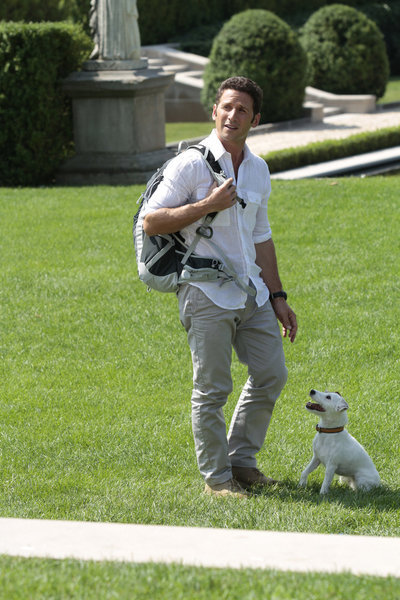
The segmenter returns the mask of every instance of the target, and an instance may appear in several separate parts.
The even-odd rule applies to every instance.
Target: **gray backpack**
[[[144,209],[160,183],[163,179],[165,169],[172,159],[170,159],[161,166],[148,182],[145,190],[138,200],[140,206],[134,218],[133,229],[133,235],[139,279],[145,283],[149,289],[154,289],[161,292],[176,292],[181,284],[193,281],[218,281],[222,283],[228,281],[233,281],[247,293],[254,295],[255,291],[239,279],[229,259],[211,239],[213,234],[211,224],[218,213],[210,213],[204,219],[202,224],[197,228],[195,238],[188,246],[180,232],[148,236],[143,229],[143,217]],[[226,176],[210,151],[204,145],[189,146],[186,150],[196,149],[202,157],[217,185],[221,185],[226,180]],[[201,256],[195,253],[196,246],[202,237],[207,239],[218,254],[219,259]]]

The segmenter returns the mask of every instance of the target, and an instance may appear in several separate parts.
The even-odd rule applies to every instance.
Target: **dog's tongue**
[[[307,407],[308,409],[322,412],[325,412],[324,408],[319,404],[317,403],[312,402],[308,402],[306,405],[306,409]]]

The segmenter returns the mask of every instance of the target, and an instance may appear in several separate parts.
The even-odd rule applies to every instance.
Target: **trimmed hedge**
[[[324,5],[332,3],[336,0],[302,0],[301,4],[298,0],[244,0],[192,0],[185,2],[178,0],[161,1],[157,0],[136,0],[139,12],[139,24],[143,45],[150,44],[162,43],[174,37],[178,33],[184,33],[200,25],[226,21],[235,14],[250,8],[268,10],[283,18],[300,11],[309,14]],[[0,7],[0,19],[18,21],[33,21],[50,20],[59,21],[71,18],[87,26],[90,4],[90,0],[2,0]],[[354,5],[358,7],[370,3],[372,0],[347,0],[346,4]],[[384,0],[378,0],[379,5]]]
[[[36,22],[41,21],[59,21],[68,18],[71,8],[71,2],[61,2],[57,0],[2,0],[0,7],[0,19],[11,21],[32,21]]]
[[[220,0],[191,0],[185,3],[177,0],[169,0],[165,3],[158,0],[137,0],[139,15],[139,26],[143,45],[162,43],[169,41],[179,42],[183,36],[182,49],[208,56],[210,52],[213,38],[222,27],[224,22],[236,13],[251,8],[268,10],[275,13],[295,28],[302,26],[313,12],[326,5],[334,4],[338,0],[260,0]],[[82,24],[88,34],[90,0],[4,0],[0,2],[0,19],[16,21],[59,21],[69,19]],[[392,75],[400,74],[400,0],[343,0],[343,4],[353,6],[365,14],[377,24],[384,36],[390,61]]]
[[[365,132],[360,134],[356,134],[343,139],[338,139],[312,143],[307,145],[273,152],[267,154],[262,157],[268,164],[271,173],[275,173],[319,163],[348,157],[369,152],[371,152],[400,145],[400,127],[392,127],[370,132]]]
[[[273,122],[295,118],[302,115],[305,84],[306,57],[296,35],[286,23],[269,11],[251,9],[234,15],[224,26],[214,40],[209,62],[205,68],[203,80],[202,101],[207,111],[211,113],[217,89],[222,81],[231,76],[244,76],[253,79],[263,89],[264,97],[261,112],[262,122]]]
[[[91,50],[92,43],[80,26],[63,23],[24,24],[20,23],[0,23],[0,185],[36,185],[48,182],[72,145],[72,132],[71,103],[63,94],[61,88],[61,80],[78,68]]]
[[[383,96],[389,76],[389,65],[382,34],[376,25],[362,13],[353,8],[340,4],[336,4],[322,8],[313,14],[301,30],[300,41],[307,54],[308,62],[308,70],[307,83],[312,86],[330,92],[340,94],[375,94],[378,98]]]
[[[158,0],[137,0],[139,15],[139,26],[143,45],[162,43],[175,40],[180,36],[192,31],[196,31],[199,26],[208,25],[212,28],[217,22],[222,25],[234,15],[250,8],[270,11],[291,24],[302,25],[313,12],[326,5],[335,4],[337,0],[273,0],[211,0],[191,0],[185,3],[180,0],[169,0],[165,3]],[[344,0],[344,4],[353,6],[362,11],[368,6],[389,6],[390,12],[392,5],[399,3],[399,0],[388,2],[384,0]],[[400,35],[400,22],[393,25]],[[195,47],[191,48],[187,39],[186,46],[192,51],[196,51]],[[205,41],[199,46],[204,54]],[[81,4],[86,1],[89,7],[90,0],[79,0]],[[87,10],[82,17],[86,20]],[[67,0],[71,2],[78,0]],[[2,0],[8,2],[12,0]]]

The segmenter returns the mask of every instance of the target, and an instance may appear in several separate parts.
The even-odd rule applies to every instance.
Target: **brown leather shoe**
[[[279,481],[273,479],[265,476],[260,470],[254,467],[243,467],[233,466],[232,469],[233,476],[240,486],[247,490],[256,487],[261,487],[277,485]]]
[[[232,478],[224,483],[212,485],[206,484],[205,486],[204,493],[215,496],[222,497],[226,497],[228,496],[240,498],[245,498],[249,497],[249,493],[241,487],[239,483]]]

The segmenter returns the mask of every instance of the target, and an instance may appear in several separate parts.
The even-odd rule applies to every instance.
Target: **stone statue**
[[[89,59],[121,61],[125,60],[134,61],[140,59],[140,34],[138,24],[138,13],[136,0],[91,0],[90,17],[90,25],[93,35],[95,47]]]

